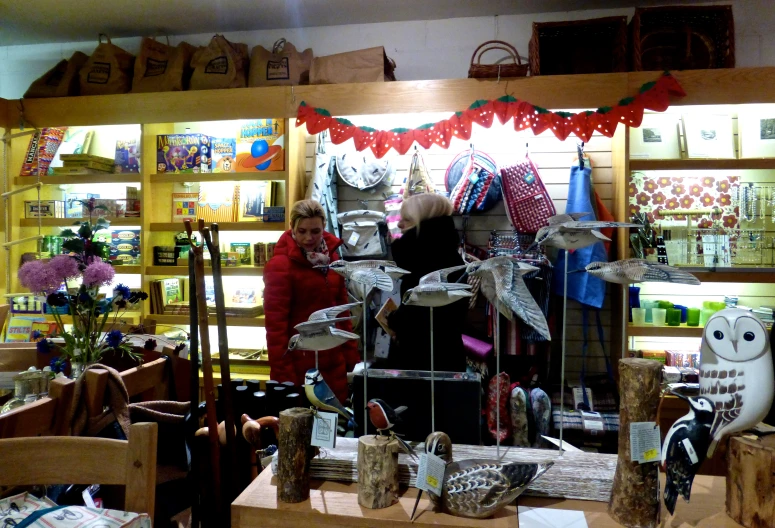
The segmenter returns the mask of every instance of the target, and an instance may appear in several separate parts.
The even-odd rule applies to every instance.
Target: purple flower
[[[111,330],[106,336],[106,342],[108,346],[115,349],[119,347],[124,339],[124,335],[118,330]]]
[[[58,289],[61,283],[60,279],[56,277],[49,265],[39,260],[24,263],[20,268],[18,273],[18,277],[22,286],[36,293],[48,293]]]
[[[74,258],[67,255],[60,255],[52,258],[49,265],[54,275],[62,281],[78,277],[80,274],[78,267],[78,263]]]
[[[83,272],[83,283],[86,287],[90,288],[108,285],[111,283],[115,275],[115,270],[110,264],[100,261],[94,261],[86,267],[86,268]]]

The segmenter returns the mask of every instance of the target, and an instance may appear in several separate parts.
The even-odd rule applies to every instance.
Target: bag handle
[[[495,50],[497,49],[508,52],[515,64],[522,65],[521,59],[516,49],[510,44],[506,42],[498,40],[493,40],[485,42],[478,47],[477,47],[472,56],[471,61],[471,65],[478,64],[480,64],[482,55],[488,51]]]
[[[104,36],[108,44],[112,44],[112,42],[108,34],[104,33],[99,33],[98,36],[98,43],[101,44],[102,44],[102,39]]]
[[[282,52],[287,42],[285,38],[279,38],[273,45],[272,50],[272,54],[278,54]]]

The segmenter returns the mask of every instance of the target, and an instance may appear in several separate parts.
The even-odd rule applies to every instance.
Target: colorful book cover
[[[44,318],[38,317],[30,317],[12,316],[7,325],[5,342],[29,342],[31,337],[33,323],[39,321],[44,321]]]
[[[241,122],[240,131],[236,141],[236,172],[252,172],[281,171],[285,170],[284,160],[285,156],[284,139],[284,119],[259,119]]]
[[[67,128],[55,128],[44,128],[39,131],[34,133],[30,140],[20,174],[22,176],[28,176],[47,175],[50,164],[54,159],[58,149],[62,142]]]
[[[258,182],[252,181],[241,182],[240,189],[240,219],[254,219],[263,217],[264,208],[271,203],[272,187],[273,182],[261,181]],[[267,203],[268,199],[270,203]]]
[[[140,169],[140,144],[136,137],[131,139],[121,139],[116,142],[115,156],[114,160],[115,164],[115,171],[122,173],[139,173]]]
[[[164,304],[175,303],[183,301],[179,280],[175,277],[170,279],[162,279],[162,289]]]
[[[213,173],[221,173],[236,172],[236,138],[212,138],[211,146],[212,166]]]
[[[220,222],[231,222],[235,221],[235,195],[238,191],[235,185],[229,185],[222,182],[201,182],[200,187],[196,211],[196,217],[204,219],[205,223]]]
[[[239,264],[244,265],[251,265],[251,244],[248,242],[231,242],[230,245],[230,251],[239,254]]]
[[[256,302],[256,290],[253,288],[240,288],[235,290],[232,296],[232,303],[240,305],[254,305]]]
[[[171,134],[171,135],[157,135],[157,173],[206,173],[210,172],[211,138],[203,134]]]
[[[197,217],[196,210],[199,197],[199,193],[172,193],[172,222],[184,222],[185,220],[196,221]]]

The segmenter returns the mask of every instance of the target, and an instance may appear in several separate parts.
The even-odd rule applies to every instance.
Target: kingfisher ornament
[[[711,438],[711,428],[714,418],[715,412],[713,403],[706,397],[687,397],[677,393],[673,394],[689,402],[689,413],[678,420],[671,426],[665,438],[662,451],[662,462],[666,475],[664,498],[665,505],[672,516],[674,512],[677,498],[679,494],[689,503],[693,479],[705,459]]]
[[[726,435],[752,428],[764,419],[772,405],[775,383],[768,333],[764,324],[753,313],[736,308],[718,311],[709,318],[704,328],[701,347],[700,368],[700,395],[711,401],[716,412],[711,429],[711,442],[707,452],[708,457],[712,456],[719,441]]]
[[[587,212],[555,215],[549,218],[549,225],[540,229],[536,235],[535,242],[530,246],[545,245],[567,250],[580,249],[591,245],[599,241],[610,241],[610,239],[598,230],[605,228],[634,227],[642,227],[640,224],[604,221],[583,221],[579,219],[591,214]]]
[[[699,285],[700,281],[692,274],[684,270],[664,264],[655,263],[633,258],[609,262],[593,262],[587,265],[584,271],[607,282],[625,285],[644,282],[663,282]]]

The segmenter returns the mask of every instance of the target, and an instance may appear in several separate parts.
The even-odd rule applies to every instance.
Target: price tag
[[[630,424],[631,461],[640,463],[657,462],[661,462],[661,443],[660,430],[655,422],[635,422]]]
[[[596,412],[591,412],[581,411],[583,426],[584,430],[590,434],[595,435],[604,432],[604,426],[602,417],[600,413]]]
[[[416,488],[434,493],[435,495],[440,496],[442,492],[442,485],[444,477],[446,465],[442,459],[432,454],[422,453],[419,457],[418,471],[416,481]]]
[[[699,459],[691,441],[687,437],[681,441],[693,465],[699,463]]]
[[[480,169],[476,167],[473,171],[468,177],[471,183],[475,183],[478,182]]]
[[[91,495],[91,494],[88,487],[87,490],[86,488],[82,493],[82,497],[84,501],[85,506],[88,508],[97,508],[96,504]]]
[[[584,404],[584,398],[583,393],[581,387],[573,387],[574,409],[578,410],[580,409],[580,405]],[[593,404],[592,392],[590,388],[586,388],[585,391],[587,396],[587,400],[589,407],[588,411],[594,411]]]
[[[336,431],[338,415],[335,413],[317,411],[314,417],[312,433],[311,445],[319,447],[335,448],[336,444]]]
[[[360,238],[360,233],[353,231],[349,237],[347,243],[348,245],[352,246],[356,245],[358,241]]]

